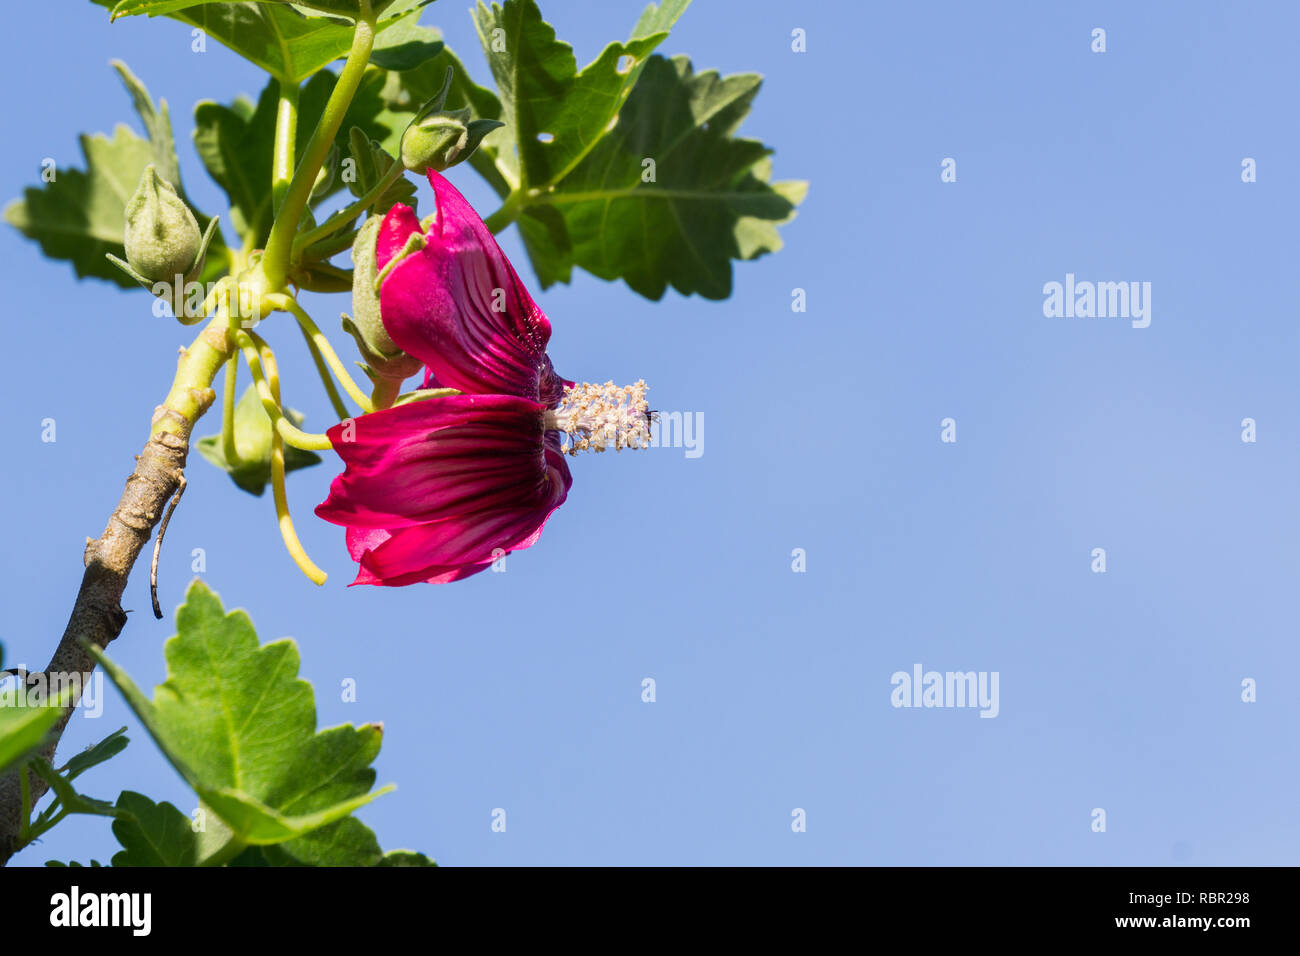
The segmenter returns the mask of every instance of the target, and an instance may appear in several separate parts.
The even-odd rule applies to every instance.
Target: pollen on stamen
[[[557,408],[547,412],[546,428],[562,431],[567,437],[563,450],[572,456],[582,451],[602,452],[611,447],[616,450],[647,448],[650,441],[650,427],[654,417],[645,398],[648,388],[642,379],[631,386],[617,386],[611,381],[602,385],[582,383],[566,389]]]

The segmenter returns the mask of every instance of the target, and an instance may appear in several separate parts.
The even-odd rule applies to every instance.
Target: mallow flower
[[[502,555],[534,545],[550,515],[565,501],[573,480],[564,455],[581,451],[646,447],[651,419],[643,381],[631,386],[577,384],[557,376],[546,351],[552,328],[480,217],[446,179],[433,170],[428,173],[438,210],[422,224],[408,206],[394,205],[375,232],[374,262],[382,328],[396,348],[425,366],[425,388],[442,392],[339,423],[327,433],[345,468],[316,514],[347,529],[348,551],[361,568],[354,584],[400,585],[454,581],[484,570]]]

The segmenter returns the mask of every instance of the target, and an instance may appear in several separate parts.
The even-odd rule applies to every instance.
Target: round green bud
[[[494,120],[471,120],[469,108],[452,111],[435,111],[409,126],[402,138],[401,155],[403,165],[410,171],[422,174],[430,169],[442,171],[467,159],[480,144],[483,138],[494,129],[504,124]]]
[[[159,177],[152,163],[144,170],[136,191],[125,207],[126,225],[124,235],[126,258],[131,267],[142,276],[152,281],[171,281],[178,275],[188,275],[199,253],[201,236],[197,221],[171,184]]]
[[[378,215],[371,215],[365,220],[354,242],[352,256],[354,265],[353,280],[353,317],[343,316],[343,329],[356,340],[359,351],[370,370],[376,377],[403,380],[417,373],[422,366],[421,362],[403,352],[390,338],[382,322],[378,284],[376,244],[383,217]]]

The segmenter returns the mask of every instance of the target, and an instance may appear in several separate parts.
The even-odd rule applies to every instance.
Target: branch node
[[[222,353],[229,353],[234,345],[230,339],[228,329],[223,327],[219,328],[210,325],[201,332],[201,337],[213,348]]]
[[[160,405],[155,408],[154,414],[151,421],[151,425],[156,425],[165,419],[171,419],[177,421],[184,427],[188,429],[190,426],[190,420],[182,413],[165,405]]]
[[[214,402],[216,397],[215,391],[210,387],[203,388],[191,388],[189,391],[190,396],[197,404],[199,411],[196,418],[208,410]]]

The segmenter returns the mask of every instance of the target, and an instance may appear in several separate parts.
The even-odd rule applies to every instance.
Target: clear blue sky
[[[887,4],[696,1],[662,49],[727,72],[761,71],[767,79],[743,132],[776,146],[776,176],[811,180],[811,191],[779,254],[735,268],[735,296],[722,304],[670,294],[658,304],[588,276],[540,294],[513,229],[502,238],[554,324],[551,354],[563,375],[592,381],[647,379],[655,407],[704,414],[704,455],[666,448],[574,460],[575,488],[533,549],[509,558],[508,571],[441,587],[354,589],[341,530],[311,517],[336,469],[322,466],[289,478],[304,544],[332,578],[318,590],[294,569],[275,532],[270,498],[249,498],[196,455],[163,555],[160,589],[168,620],[151,619],[146,569],[134,576],[123,604],[134,612],[111,653],[146,688],[163,678],[162,649],[197,546],[207,550],[207,580],[230,606],[247,607],[263,638],[296,637],[323,725],[384,720],[379,779],[400,789],[361,812],[386,847],[417,847],[447,864],[1283,864],[1297,861],[1297,578],[1300,574],[1296,177],[1300,10],[1290,3]],[[151,316],[148,295],[82,282],[7,227],[0,232],[7,361],[0,495],[8,504],[3,634],[12,661],[39,667],[62,629],[80,574],[83,537],[100,533],[169,380],[185,330]],[[261,90],[262,76],[217,45],[192,55],[186,28],[161,20],[108,23],[102,9],[76,2],[7,10],[6,106],[0,180],[7,197],[38,178],[43,156],[77,164],[76,134],[134,119],[107,60],[120,56],[172,107],[188,189],[211,212],[222,205],[188,144],[193,101]],[[64,753],[130,723],[130,750],[81,781],[108,800],[127,787],[191,810],[195,800],[111,692],[103,718],[74,720]],[[891,707],[891,674],[924,669],[999,672],[1000,713]],[[1151,282],[1153,321],[1043,317],[1043,283],[1082,280]],[[542,8],[585,63],[636,19],[641,3],[546,0]],[[16,862],[110,857],[114,844],[105,820],[73,819]],[[280,348],[287,399],[323,428],[329,409],[292,329],[265,327]],[[422,15],[486,78],[464,0],[440,0]],[[467,168],[454,180],[486,214],[496,205]],[[326,328],[344,300],[314,302]],[[1107,53],[1089,51],[1093,27],[1107,30]],[[1241,182],[1242,158],[1258,161],[1258,183]],[[944,157],[957,160],[957,183],[939,182]],[[1258,703],[1240,701],[1242,679],[1258,681]],[[940,442],[940,421],[956,419],[957,443]],[[339,700],[344,678],[358,681],[358,703]],[[792,28],[807,30],[807,53],[790,51]],[[57,419],[57,443],[39,441],[45,417]],[[791,289],[806,289],[807,313],[791,312]],[[807,811],[807,833],[791,832],[792,809]],[[489,829],[496,807],[508,811],[506,834]],[[1257,421],[1258,442],[1240,440],[1244,417]],[[807,572],[791,572],[792,549],[806,549]],[[1090,830],[1095,807],[1107,810],[1107,833]],[[644,677],[657,681],[657,702],[641,702]],[[1096,547],[1106,548],[1107,573],[1090,571]]]

